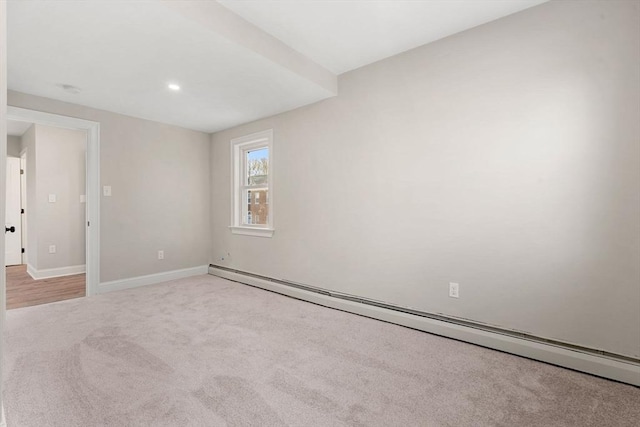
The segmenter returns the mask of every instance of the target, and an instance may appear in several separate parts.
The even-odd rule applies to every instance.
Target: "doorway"
[[[59,253],[55,244],[34,243],[33,236],[28,233],[29,225],[28,216],[21,213],[29,209],[29,197],[25,194],[26,180],[31,155],[34,159],[36,154],[27,149],[22,151],[19,157],[14,160],[8,157],[7,168],[7,202],[15,205],[15,199],[21,203],[18,216],[8,211],[15,212],[15,206],[11,208],[7,205],[6,220],[5,264],[12,265],[20,260],[16,266],[7,266],[7,281],[22,281],[21,291],[38,288],[39,293],[47,283],[64,280],[65,284],[61,289],[58,285],[59,300],[98,293],[99,281],[99,123],[65,116],[12,107],[8,107],[7,120],[28,126],[32,124],[59,129],[65,131],[81,131],[84,143],[82,181],[83,189],[81,193],[75,195],[75,204],[70,211],[64,211],[63,218],[79,208],[82,220],[76,224],[84,239],[75,246],[80,246],[84,253],[84,265],[71,265],[61,268],[48,268],[46,278],[38,277],[38,269],[33,269],[28,273],[26,267],[29,263],[30,245],[33,256],[46,258],[51,254]],[[52,191],[44,196],[47,203],[57,203],[59,195]],[[39,194],[38,201],[42,203],[43,195]],[[45,295],[45,300],[36,304],[48,302]],[[11,287],[7,286],[7,297]],[[64,236],[72,231],[65,231]],[[21,250],[26,247],[26,252]]]
[[[85,273],[86,269],[85,237],[86,131],[8,120],[5,216],[6,307],[12,309],[81,297],[86,295]]]

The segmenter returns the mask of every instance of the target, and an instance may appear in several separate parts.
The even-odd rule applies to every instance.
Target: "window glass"
[[[269,156],[269,149],[265,147],[255,150],[248,150],[245,152],[246,160],[246,185],[264,185],[268,182]]]

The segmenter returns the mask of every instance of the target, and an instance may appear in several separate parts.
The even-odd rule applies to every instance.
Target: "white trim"
[[[275,230],[271,228],[246,227],[236,226],[229,226],[233,234],[246,235],[250,236],[263,237],[272,237]]]
[[[77,130],[87,131],[86,158],[86,191],[87,195],[86,206],[86,221],[92,225],[87,226],[86,241],[86,296],[97,294],[100,280],[100,161],[100,123],[82,119],[9,106],[7,110],[7,119],[18,121],[23,121],[50,126],[60,127]]]
[[[170,271],[141,276],[100,283],[98,293],[103,293],[107,292],[127,289],[154,284],[199,275],[206,275],[208,272],[208,266],[206,265]]]
[[[638,386],[640,386],[640,366],[633,364],[559,347],[455,324],[402,312],[341,299],[284,285],[253,277],[210,267],[209,272],[214,275],[231,280],[252,285],[257,287],[321,305],[396,324],[514,354],[579,371],[588,373]]]
[[[32,278],[36,280],[73,275],[81,274],[86,272],[86,265],[80,265],[64,267],[37,270],[31,265],[27,263],[27,272]]]
[[[0,427],[5,427],[7,426],[6,421],[4,407],[3,403],[0,403]]]
[[[231,172],[231,211],[230,228],[233,234],[241,234],[250,236],[267,237],[272,237],[274,232],[274,205],[273,174],[274,170],[273,163],[273,130],[269,129],[263,131],[232,139],[230,142]],[[269,155],[268,194],[269,206],[268,223],[264,226],[243,226],[241,219],[241,215],[243,202],[243,198],[240,191],[244,177],[244,167],[241,163],[243,159],[241,154],[244,150],[256,147],[264,147],[268,147]]]
[[[21,258],[22,264],[28,264],[28,250],[27,241],[28,237],[27,232],[27,217],[26,213],[28,209],[27,202],[27,190],[26,186],[27,182],[26,176],[27,172],[28,149],[25,146],[20,153],[20,163],[21,173],[20,177],[21,195],[21,245],[22,251]]]

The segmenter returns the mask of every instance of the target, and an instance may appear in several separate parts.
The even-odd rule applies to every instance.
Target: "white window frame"
[[[229,227],[232,233],[251,236],[264,237],[272,237],[274,232],[273,221],[274,217],[273,196],[273,129],[263,131],[237,138],[231,139],[231,171],[232,175],[231,184],[231,224]],[[244,153],[250,150],[252,151],[267,147],[269,155],[268,160],[269,166],[269,170],[267,182],[268,193],[270,199],[269,208],[268,223],[263,225],[251,224],[243,224],[242,220],[243,210],[243,201],[246,206],[247,200],[243,198],[245,168],[244,161]]]

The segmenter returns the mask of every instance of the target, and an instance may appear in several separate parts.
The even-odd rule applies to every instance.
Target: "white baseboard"
[[[33,279],[38,280],[71,275],[82,274],[86,272],[86,265],[80,265],[64,267],[47,269],[43,269],[37,270],[31,265],[27,263],[27,272]]]
[[[474,328],[384,308],[342,299],[305,290],[242,274],[227,271],[211,267],[208,273],[224,278],[247,284],[325,306],[396,324],[482,346],[537,360],[630,384],[640,387],[640,366],[629,361],[629,363],[561,347]]]
[[[133,288],[148,285],[194,276],[199,275],[204,275],[208,274],[208,266],[206,265],[195,267],[158,273],[130,278],[106,282],[100,283],[98,293],[102,293]]]

